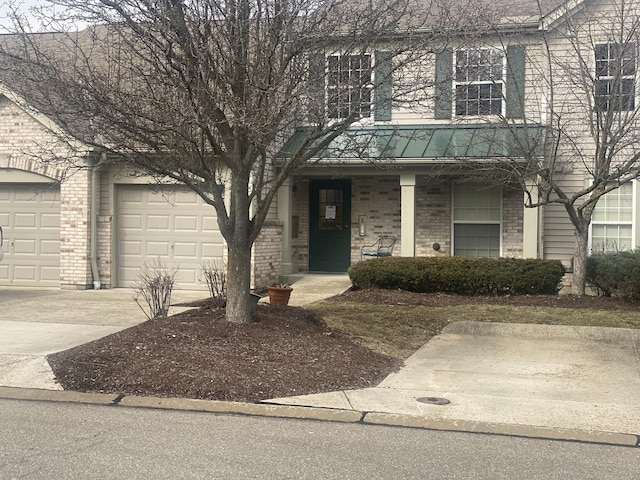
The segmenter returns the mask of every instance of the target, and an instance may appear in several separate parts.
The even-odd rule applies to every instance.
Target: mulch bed
[[[230,324],[224,320],[224,310],[204,307],[166,318],[155,319],[104,338],[47,357],[56,377],[65,390],[92,392],[255,402],[271,398],[375,386],[391,372],[400,367],[400,362],[355,344],[341,333],[331,330],[314,312],[294,307],[260,305],[251,324]]]
[[[601,310],[634,311],[640,311],[640,303],[628,300],[610,297],[562,295],[538,295],[468,296],[443,293],[418,293],[399,290],[365,289],[361,290],[349,291],[332,299],[336,301],[348,301],[375,304],[402,305],[442,307],[460,305],[499,305],[522,306],[534,306],[558,308],[577,308]]]
[[[314,311],[293,307],[260,305],[252,324],[231,324],[224,321],[224,311],[205,306],[167,318],[155,319],[93,342],[48,357],[54,373],[64,389],[77,391],[255,402],[272,398],[375,386],[389,374],[401,366],[399,361],[376,353],[356,344],[341,332],[330,329]],[[448,306],[468,304],[528,305],[561,308],[580,308],[639,311],[640,304],[611,298],[562,296],[486,296],[478,297],[441,294],[423,294],[390,290],[361,290],[348,292],[329,300],[395,305]]]

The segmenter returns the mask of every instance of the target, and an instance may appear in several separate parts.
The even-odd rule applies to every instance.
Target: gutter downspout
[[[97,258],[97,232],[98,212],[99,206],[98,202],[99,198],[98,191],[98,176],[99,170],[104,160],[106,160],[106,153],[103,152],[97,162],[92,165],[90,177],[90,234],[90,264],[93,281],[94,290],[99,290],[101,287]]]

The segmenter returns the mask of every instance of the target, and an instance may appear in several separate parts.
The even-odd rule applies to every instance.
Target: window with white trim
[[[633,231],[634,205],[634,183],[627,183],[612,191],[600,198],[593,213],[591,225],[591,252],[599,252],[630,250],[635,248]]]
[[[372,59],[370,54],[357,55],[333,55],[328,57],[328,77],[327,86],[328,108],[328,117],[334,119],[342,119],[354,114],[359,118],[367,118],[371,116],[372,96]]]
[[[598,111],[633,111],[635,107],[636,48],[634,44],[603,43],[595,45],[595,106]]]
[[[503,114],[503,107],[505,63],[504,53],[496,49],[483,48],[479,49],[456,50],[454,63],[455,67],[454,82],[454,110],[456,116],[476,116],[499,115]]]
[[[457,256],[482,257],[495,258],[500,257],[501,249],[502,192],[500,187],[473,183],[461,183],[453,185],[453,253]]]

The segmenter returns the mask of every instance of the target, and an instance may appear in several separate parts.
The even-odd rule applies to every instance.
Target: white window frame
[[[616,42],[599,42],[594,45],[594,104],[596,111],[600,111],[604,112],[608,110],[619,112],[633,112],[637,107],[638,103],[636,83],[637,71],[637,51],[638,45],[631,43],[624,46],[629,47],[633,47],[633,74],[627,75],[622,72],[615,71],[611,72],[607,75],[600,75],[598,65],[599,61],[610,65],[621,59],[619,58],[611,57],[611,52],[612,46],[622,45]],[[600,108],[601,101],[600,98],[619,98],[623,96],[624,90],[613,95],[610,92],[605,95],[598,95],[599,87],[600,82],[608,82],[618,80],[621,87],[625,86],[622,82],[626,80],[630,81],[633,89],[631,97],[633,101],[631,108],[617,108],[609,106],[606,108]],[[598,59],[598,49],[602,47],[607,47],[607,58]],[[620,101],[617,106],[620,107]]]
[[[332,115],[331,99],[332,91],[344,86],[340,83],[332,84],[331,79],[332,75],[331,68],[331,58],[338,58],[338,65],[341,59],[347,57],[369,57],[369,62],[370,78],[368,82],[360,86],[361,89],[368,89],[370,97],[368,103],[369,107],[367,115],[360,115],[357,122],[363,124],[372,123],[374,118],[374,95],[373,88],[375,80],[375,56],[371,53],[344,53],[336,52],[326,57],[326,81],[325,85],[326,111],[326,117],[332,122],[343,120],[345,117],[340,115],[341,108],[336,108],[336,115]],[[349,114],[353,112],[351,100],[349,98],[348,106]],[[350,86],[346,86],[349,88],[349,94],[354,89]],[[360,110],[362,102],[358,106],[358,110]]]
[[[504,192],[502,188],[499,188],[500,212],[498,221],[492,220],[455,220],[455,191],[456,187],[467,185],[472,185],[489,187],[490,186],[477,182],[452,182],[451,195],[451,249],[452,255],[456,256],[455,235],[455,226],[460,224],[475,225],[498,225],[499,231],[499,257],[502,257],[503,253],[503,236],[504,198]],[[476,258],[489,258],[487,257],[473,257]]]
[[[507,68],[506,63],[506,54],[500,49],[493,47],[479,47],[477,48],[462,48],[454,51],[453,64],[453,79],[452,112],[454,118],[463,118],[470,119],[477,118],[496,117],[505,115],[506,109],[505,93],[506,85],[506,72]],[[491,112],[493,113],[458,114],[458,108],[457,110],[458,100],[457,95],[458,87],[464,87],[468,88],[475,85],[479,88],[485,85],[492,86],[500,83],[500,113]],[[477,52],[484,53],[490,58],[494,55],[499,55],[501,59],[501,75],[499,80],[491,78],[480,80],[459,80],[457,73],[458,56],[464,52]],[[489,68],[493,70],[494,66],[490,64]],[[489,103],[492,99],[498,97],[489,97]],[[478,103],[482,97],[478,95]],[[464,100],[468,105],[468,100]]]
[[[631,182],[632,192],[632,204],[631,221],[596,221],[592,219],[589,226],[588,248],[590,253],[598,253],[602,251],[599,249],[593,252],[593,225],[610,225],[612,226],[631,225],[631,244],[628,250],[632,250],[636,248],[636,226],[637,204],[636,205],[637,197],[637,183],[635,180]],[[605,250],[605,252],[614,250]],[[601,198],[598,204],[600,204]]]

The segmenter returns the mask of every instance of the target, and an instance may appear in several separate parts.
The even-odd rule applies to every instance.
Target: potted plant
[[[289,284],[275,284],[267,286],[268,293],[269,299],[271,305],[287,305],[289,301],[290,296],[293,289]]]

